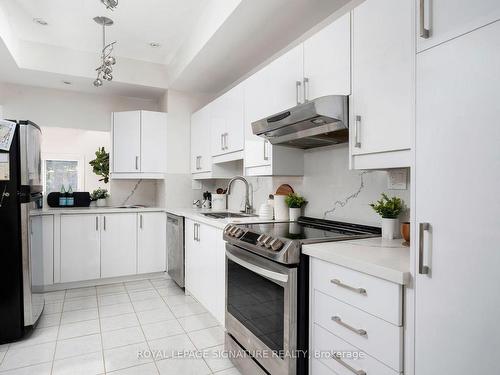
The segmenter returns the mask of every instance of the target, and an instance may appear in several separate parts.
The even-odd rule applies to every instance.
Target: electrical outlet
[[[407,188],[408,169],[404,168],[402,169],[394,169],[388,170],[388,189],[391,190],[406,190]]]

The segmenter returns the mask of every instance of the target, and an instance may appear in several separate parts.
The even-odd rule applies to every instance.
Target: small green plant
[[[285,199],[285,202],[289,208],[301,208],[307,204],[308,202],[301,196],[295,193],[289,193]]]
[[[400,198],[396,197],[389,198],[385,193],[381,193],[382,198],[375,203],[369,204],[374,210],[376,212],[383,218],[394,219],[398,217],[402,211],[404,207],[404,202]]]
[[[103,177],[98,181],[102,181],[105,183],[109,183],[109,153],[105,151],[105,147],[101,147],[95,152],[96,158],[88,163],[92,166],[94,174]]]
[[[98,200],[99,199],[105,199],[109,197],[110,196],[107,190],[106,189],[98,188],[93,191],[91,195],[91,200],[94,201]]]

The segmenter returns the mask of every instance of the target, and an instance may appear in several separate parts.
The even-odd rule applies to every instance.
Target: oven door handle
[[[287,283],[288,281],[288,275],[272,271],[261,267],[255,264],[248,261],[242,259],[236,256],[229,251],[226,251],[227,258],[245,268],[259,275],[278,282]]]

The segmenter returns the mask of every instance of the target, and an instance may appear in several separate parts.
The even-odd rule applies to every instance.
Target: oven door
[[[242,347],[250,353],[255,361],[268,372],[274,375],[296,373],[296,361],[294,357],[296,348],[297,322],[297,267],[289,268],[240,248],[226,243],[226,325],[227,333]],[[238,366],[239,356],[232,359],[237,368],[245,368],[245,366]]]

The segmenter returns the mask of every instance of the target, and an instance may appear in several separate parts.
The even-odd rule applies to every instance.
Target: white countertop
[[[164,208],[155,207],[133,208],[100,207],[90,206],[92,207],[77,207],[69,208],[65,207],[57,208],[51,208],[49,207],[30,211],[30,215],[34,216],[39,215],[69,214],[102,214],[117,213],[140,212],[165,212]]]
[[[374,238],[304,245],[302,249],[303,253],[309,256],[316,258],[374,276],[396,283],[404,285],[408,284],[410,280],[410,248],[402,245],[403,239],[391,240],[385,240],[379,237]]]
[[[229,223],[253,223],[274,222],[274,220],[267,220],[257,217],[259,216],[252,217],[236,218],[216,219],[212,218],[202,215],[203,213],[214,212],[235,212],[237,211],[225,210],[199,209],[189,208],[178,208],[176,209],[166,209],[166,212],[179,216],[182,216],[189,219],[212,226],[222,229]]]

